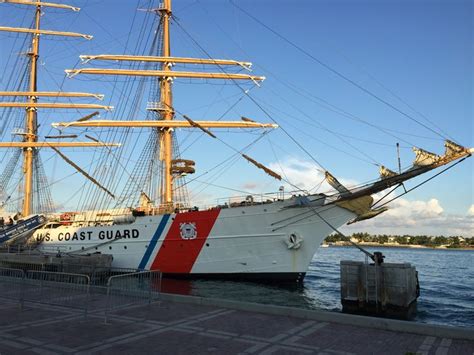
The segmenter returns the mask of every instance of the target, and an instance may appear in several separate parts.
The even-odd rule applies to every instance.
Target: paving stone
[[[246,312],[240,311],[224,315],[207,320],[194,323],[194,325],[206,328],[207,329],[230,332],[249,335],[262,338],[271,338],[286,331],[299,326],[308,321],[307,320],[280,316],[276,316],[258,313]]]
[[[92,351],[93,354],[112,354],[116,355],[125,354],[193,354],[239,354],[249,347],[249,344],[230,339],[223,341],[222,340],[195,333],[194,334],[184,333],[177,330],[170,330],[142,339],[139,341],[109,347],[105,349],[97,351]]]
[[[400,333],[375,329],[337,324],[332,323],[324,327],[317,329],[312,333],[302,337],[295,343],[299,344],[316,346],[324,349],[361,354],[367,354],[371,353],[378,354],[387,354],[391,353],[392,349],[396,349],[393,353],[408,352],[416,353],[426,337],[407,333]]]
[[[11,304],[11,307],[3,308],[1,312],[0,323],[0,327],[9,326],[13,324],[17,325],[26,324],[31,324],[32,322],[36,322],[49,319],[53,317],[56,317],[69,314],[66,311],[62,312],[60,311],[56,312],[52,315],[50,311],[45,309],[37,308],[31,308],[27,307],[22,311],[18,304]]]
[[[21,349],[16,344],[0,342],[0,354],[3,355],[35,355],[37,354],[30,349],[24,348],[24,344]]]
[[[303,349],[297,349],[286,346],[281,346],[275,345],[273,346],[272,346],[267,349],[260,352],[260,355],[272,354],[273,355],[289,355],[296,354],[310,354],[317,353],[317,352],[309,350]]]
[[[22,312],[17,304],[0,299],[0,355],[69,353],[84,354],[207,354],[294,354],[317,353],[322,355],[375,354],[403,354],[412,353],[434,355],[474,355],[474,341],[452,339],[445,337],[434,337],[333,323],[251,312],[247,312],[215,307],[165,301],[151,306],[130,307],[110,313],[109,324],[104,324],[103,312],[93,313],[84,319],[82,311],[29,303]],[[106,296],[94,295],[95,304],[105,305]]]
[[[169,323],[187,319],[195,316],[204,315],[210,312],[220,310],[215,307],[178,303],[170,302],[154,303],[150,306],[133,307],[133,309],[128,309],[111,312],[114,314],[126,316],[141,319],[145,319]]]
[[[90,342],[100,341],[114,337],[127,336],[135,332],[142,331],[147,328],[142,324],[120,322],[112,319],[109,324],[104,324],[103,320],[91,319],[93,318],[86,319],[80,318],[80,319],[65,321],[60,321],[44,326],[33,326],[15,331],[11,332],[15,336],[57,345],[69,348],[75,348]]]
[[[474,341],[457,340],[453,340],[449,348],[448,353],[450,355],[455,355],[466,354],[473,355],[474,353]]]

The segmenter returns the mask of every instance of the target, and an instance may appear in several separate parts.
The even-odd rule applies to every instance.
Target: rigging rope
[[[304,152],[309,156],[311,160],[312,160],[325,171],[327,171],[322,164],[307,150],[293,137],[289,134],[290,133],[279,124],[281,130]],[[278,124],[278,122],[258,103],[253,97],[249,95],[249,92],[242,87],[242,86],[233,79],[231,79],[237,87],[239,87],[248,98],[274,123]],[[194,43],[210,58],[211,58],[210,54],[190,35],[188,31],[186,31],[176,19],[177,18],[173,17],[173,21],[181,28],[183,32],[187,34]],[[217,64],[217,65],[221,71],[225,72],[221,65]]]
[[[143,96],[145,79],[126,78],[125,82],[124,89],[120,90],[117,85],[119,81],[116,76],[113,81],[110,100],[115,98],[115,92],[118,91],[122,100],[118,106],[116,111],[116,115],[124,116],[133,118],[139,111],[139,102],[141,102]],[[113,155],[110,152],[99,154],[95,166],[108,166],[110,170],[102,169],[99,178],[113,190],[117,190],[121,181],[121,176],[111,173],[111,171],[119,171],[121,163],[121,157],[125,156],[127,152],[131,152],[124,164],[128,165],[138,144],[141,140],[137,137],[133,144],[128,151],[126,149],[120,149],[117,154]],[[80,197],[79,201],[82,206],[82,210],[90,209],[95,210],[104,209],[111,203],[116,203],[105,196],[92,186],[89,186]],[[144,54],[146,49],[142,45],[150,42],[150,37],[157,34],[145,30],[149,25],[150,19],[154,20],[154,16],[147,15],[141,23],[138,39],[135,42],[135,48],[134,53]],[[121,129],[106,129],[102,128],[97,134],[105,133],[106,141],[117,140],[121,142],[125,142],[132,129],[119,130]],[[130,31],[126,43],[125,52],[130,40],[132,31]],[[132,63],[133,68],[138,67],[141,63]],[[144,134],[141,130],[139,135]],[[128,108],[128,115],[125,114]],[[135,95],[131,94],[135,91]],[[132,25],[135,21],[135,16]]]
[[[402,141],[411,145],[414,145],[406,140],[389,133],[389,131],[397,131],[393,130],[384,129],[361,119],[342,110],[348,118],[359,120],[358,121],[369,125],[373,127],[381,130],[385,133],[395,137],[398,141]],[[185,32],[193,41],[198,47],[200,47],[203,52],[210,57],[210,56],[192,37],[180,24],[176,19],[174,19],[178,26],[182,28],[183,32]],[[376,179],[360,185],[353,188],[355,189],[360,188],[365,186],[369,186],[370,183],[377,180]],[[436,132],[435,133],[442,138],[444,138],[443,136]],[[252,97],[249,96],[250,99],[255,102]],[[423,126],[425,126],[420,121],[419,123]],[[416,136],[412,134],[408,134],[408,135]],[[398,109],[395,106],[394,109]],[[431,130],[428,126],[427,128]],[[334,111],[338,113],[340,112]],[[274,122],[274,120],[270,117]],[[404,112],[401,113],[405,114]],[[407,115],[410,117],[412,116]],[[424,138],[426,137],[421,137]]]
[[[440,171],[429,178],[409,189],[404,191],[403,193],[393,198],[378,206],[378,208],[382,207],[406,194],[423,185],[428,182],[452,168],[463,161],[469,157],[471,156],[469,155],[457,161]]]
[[[385,85],[373,75],[364,68],[358,65],[351,60],[338,49],[336,49],[336,52],[340,52],[341,56],[347,60],[351,64],[357,68],[363,73],[385,90],[414,112],[424,119],[429,123],[434,126],[442,133],[447,137],[453,141],[458,141],[452,137],[438,125],[427,117],[427,116],[418,110],[405,100],[399,95]]]
[[[382,127],[369,122],[346,111],[322,98],[310,93],[303,89],[299,88],[292,84],[280,78],[274,73],[268,69],[257,63],[255,66],[262,69],[265,72],[271,75],[271,77],[282,83],[283,85],[299,95],[304,97],[309,100],[316,103],[324,108],[341,116],[367,125],[376,129],[383,133],[393,137],[414,147],[415,144],[409,142],[389,132],[393,132],[424,139],[434,139],[432,138],[399,131]],[[229,40],[235,44],[245,55],[248,55],[246,51],[223,29],[209,13],[203,3],[199,8],[211,19],[221,32],[225,34]],[[320,103],[324,103],[324,105]]]
[[[256,22],[287,43],[313,60],[318,63],[325,68],[351,84],[377,100],[382,103],[428,130],[435,134],[444,139],[445,137],[437,131],[426,125],[407,113],[403,111],[366,88],[359,84],[340,72],[333,68],[304,49],[279,33],[248,12],[239,6],[231,0],[229,0],[231,4]]]
[[[320,122],[316,121],[317,127],[332,134],[333,135],[344,143],[348,145],[352,148],[357,151],[368,159],[363,159],[348,152],[347,152],[328,143],[327,143],[304,130],[299,129],[297,126],[287,123],[295,129],[314,140],[321,142],[325,145],[359,160],[366,162],[373,165],[378,166],[382,165],[371,156],[352,144],[343,139],[338,132],[336,132],[324,126]],[[291,103],[287,101],[281,96],[276,93],[272,90],[269,90],[279,97],[290,105],[296,110],[309,119],[311,119],[311,117],[299,108]],[[295,116],[283,111],[278,109],[273,105],[261,100],[264,103],[283,113],[287,116],[300,120],[299,118]],[[305,123],[310,125],[315,126],[312,120],[310,122],[306,121]]]

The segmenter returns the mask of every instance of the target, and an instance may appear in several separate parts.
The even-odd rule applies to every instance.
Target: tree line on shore
[[[410,235],[372,235],[368,233],[358,232],[359,233],[354,233],[349,237],[354,241],[360,243],[394,244],[405,245],[417,245],[429,247],[436,247],[445,246],[448,248],[474,248],[474,237],[467,238],[460,236],[446,236]],[[325,243],[347,242],[347,239],[337,234],[331,234],[325,239]]]

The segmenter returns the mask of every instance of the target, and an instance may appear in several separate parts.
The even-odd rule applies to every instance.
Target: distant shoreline
[[[422,249],[445,250],[461,250],[474,251],[474,247],[453,247],[449,248],[445,247],[427,246],[423,245],[406,245],[386,243],[383,244],[379,243],[372,243],[362,242],[356,244],[365,247],[375,247],[398,248],[403,248]],[[353,245],[347,242],[328,243],[324,242],[322,245],[329,247],[348,247]]]

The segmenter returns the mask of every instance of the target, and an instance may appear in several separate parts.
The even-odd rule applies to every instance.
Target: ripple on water
[[[474,251],[441,250],[396,248],[368,248],[372,252],[378,250],[384,253],[386,262],[407,262],[415,265],[419,274],[421,289],[421,295],[418,301],[417,314],[415,321],[426,323],[470,327],[474,327]],[[341,311],[340,296],[340,271],[339,264],[341,260],[355,260],[364,261],[364,257],[356,248],[346,247],[331,247],[319,249],[309,267],[303,287],[281,287],[242,282],[194,280],[195,281],[174,280],[173,291],[166,291],[205,297],[210,297],[312,309],[321,309],[333,311]],[[164,280],[164,285],[170,281]]]

